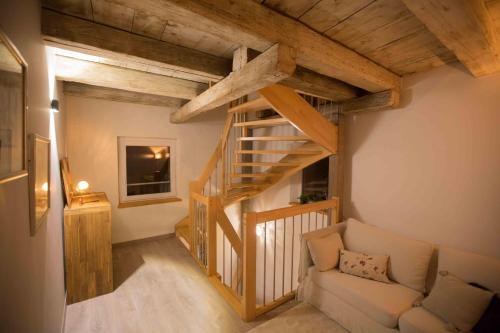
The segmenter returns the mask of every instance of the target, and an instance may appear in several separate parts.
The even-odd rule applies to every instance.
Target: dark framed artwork
[[[22,177],[27,176],[26,145],[26,80],[27,64],[19,52],[0,28],[0,184]]]
[[[30,218],[30,232],[32,236],[36,234],[36,232],[40,226],[46,220],[50,205],[50,140],[35,134],[31,134],[29,137],[29,157],[28,161],[29,177]]]

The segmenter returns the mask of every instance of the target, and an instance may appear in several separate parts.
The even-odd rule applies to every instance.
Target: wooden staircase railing
[[[216,148],[198,179],[190,183],[189,219],[184,219],[176,228],[176,233],[188,243],[192,256],[205,272],[212,283],[228,302],[245,320],[249,321],[294,297],[297,286],[298,254],[298,242],[301,234],[338,222],[338,199],[331,199],[316,203],[289,207],[263,212],[250,212],[245,214],[242,230],[236,231],[224,210],[229,204],[251,198],[284,179],[306,167],[336,152],[337,147],[337,127],[320,115],[315,108],[329,104],[312,97],[310,101],[287,87],[276,85],[259,90],[260,98],[231,107],[228,113],[222,134]],[[293,125],[293,134],[277,135],[258,135],[262,130],[277,126],[282,126]],[[274,109],[280,115],[260,120],[254,112]]]
[[[192,239],[192,254],[211,282],[234,309],[245,321],[251,321],[257,316],[269,311],[294,297],[296,293],[299,261],[300,238],[303,233],[320,229],[339,222],[338,198],[307,204],[294,206],[261,212],[250,212],[245,214],[243,234],[243,239],[237,234],[225,213],[219,196],[207,196],[194,193],[190,196],[196,208],[192,221],[194,235]]]

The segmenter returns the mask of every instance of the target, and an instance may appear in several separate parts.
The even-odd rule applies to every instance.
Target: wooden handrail
[[[312,203],[293,206],[282,208],[261,212],[256,212],[256,223],[258,224],[263,223],[268,221],[284,219],[288,217],[299,215],[326,209],[338,207],[338,198],[333,198],[331,199]]]
[[[236,254],[242,259],[243,253],[243,245],[242,241],[238,235],[235,230],[224,211],[221,201],[218,197],[215,202],[216,208],[216,217],[217,223],[221,228],[223,232],[229,241]]]
[[[205,205],[209,205],[209,197],[205,196],[202,195],[202,194],[195,192],[191,192],[191,197],[195,200],[204,204]]]
[[[233,119],[233,115],[228,115],[224,127],[223,132],[217,146],[215,150],[211,156],[198,180],[197,180],[202,186],[205,185],[215,169],[216,169],[217,163],[222,157],[223,152],[226,146],[228,137],[232,126]]]

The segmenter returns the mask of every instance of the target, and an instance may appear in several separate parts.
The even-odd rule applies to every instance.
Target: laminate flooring
[[[139,333],[200,332],[204,333],[219,332],[245,332],[287,310],[298,303],[294,301],[285,304],[250,323],[245,323],[218,293],[181,243],[175,237],[138,243],[113,248],[114,292],[68,306],[66,312],[65,333]]]

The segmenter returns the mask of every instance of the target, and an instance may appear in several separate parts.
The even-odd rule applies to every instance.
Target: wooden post
[[[256,316],[256,227],[257,213],[253,212],[245,213],[244,225],[243,257],[243,299],[242,316],[244,321],[252,321]]]
[[[195,257],[196,251],[196,244],[195,219],[195,203],[191,195],[194,192],[198,193],[200,191],[200,187],[199,182],[195,181],[193,181],[189,183],[189,207],[190,227],[191,239],[190,250],[193,257]]]
[[[208,241],[208,249],[207,272],[208,276],[216,275],[217,271],[217,245],[216,222],[218,205],[217,204],[217,197],[211,196],[208,201],[207,210],[207,227],[208,235],[207,233]]]
[[[344,144],[345,138],[345,127],[346,117],[339,112],[338,117],[338,127],[337,152],[335,156],[334,174],[333,181],[333,187],[332,191],[330,195],[338,198],[337,213],[337,219],[336,223],[339,223],[343,217],[344,185],[344,160],[345,148]]]

